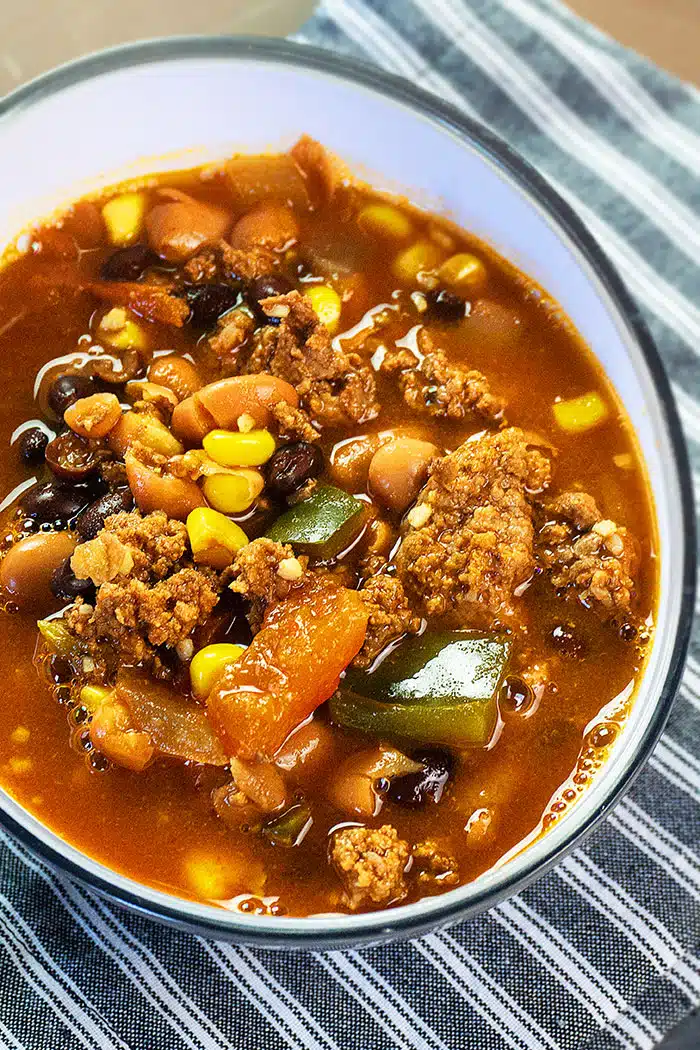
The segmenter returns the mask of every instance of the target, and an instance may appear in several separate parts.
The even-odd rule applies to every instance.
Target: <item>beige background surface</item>
[[[312,11],[315,0],[25,0],[19,3],[0,0],[0,94],[54,65],[94,50],[128,40],[173,34],[234,32],[284,35],[296,29]],[[569,0],[572,7],[626,44],[636,48],[681,77],[700,85],[700,0]]]

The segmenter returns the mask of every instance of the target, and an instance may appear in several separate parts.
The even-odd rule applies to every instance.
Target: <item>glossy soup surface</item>
[[[633,532],[638,556],[631,607],[625,614],[604,615],[577,596],[576,588],[557,590],[539,564],[518,595],[524,613],[509,623],[456,625],[511,633],[510,686],[499,689],[499,722],[487,746],[451,751],[451,773],[438,803],[426,794],[417,808],[393,801],[385,783],[376,785],[376,814],[356,814],[333,802],[332,784],[348,755],[376,748],[377,739],[332,725],[325,703],[313,716],[327,725],[322,761],[283,772],[290,804],[307,804],[313,821],[296,846],[274,844],[254,826],[222,820],[212,806],[211,791],[231,778],[223,769],[157,757],[142,773],[102,760],[90,740],[89,717],[76,698],[81,685],[94,679],[87,664],[70,673],[40,640],[35,622],[67,604],[47,594],[22,608],[6,593],[0,654],[4,715],[0,737],[0,780],[4,788],[56,832],[88,854],[133,878],[181,896],[222,902],[230,907],[295,915],[348,910],[352,905],[329,858],[329,835],[340,825],[392,826],[410,848],[429,840],[450,858],[445,871],[418,877],[422,865],[415,859],[405,877],[404,896],[378,902],[362,900],[361,908],[404,902],[472,880],[527,838],[550,825],[584,789],[621,727],[645,658],[656,593],[655,541],[649,494],[630,427],[615,394],[591,354],[547,295],[465,232],[394,201],[402,227],[367,231],[357,217],[375,198],[368,187],[341,187],[328,199],[314,170],[309,169],[310,204],[294,203],[297,232],[284,246],[275,245],[276,265],[302,292],[320,283],[338,291],[343,302],[336,339],[374,365],[380,414],[364,422],[345,421],[319,430],[325,468],[320,482],[343,486],[332,466],[333,448],[348,439],[403,428],[449,453],[472,435],[513,425],[527,432],[553,463],[553,481],[541,501],[571,489],[593,495],[604,519]],[[54,434],[64,425],[47,406],[47,394],[57,374],[93,371],[101,319],[113,305],[85,289],[115,252],[99,211],[121,188],[72,209],[50,226],[38,226],[0,272],[0,381],[4,395],[0,429],[0,490],[4,496],[29,479],[52,480],[50,468],[24,462],[14,432],[29,420],[41,420]],[[375,370],[382,353],[398,344],[413,350],[422,327],[455,365],[480,371],[505,405],[504,420],[485,420],[471,413],[457,419],[415,413],[402,398],[396,377]],[[138,354],[137,375],[166,352],[189,356],[207,383],[234,370],[210,351],[210,327],[154,323],[135,312],[131,318],[146,335]],[[139,188],[146,212],[160,201],[159,188],[176,189],[225,211],[229,228],[249,210],[223,168],[155,176]],[[443,261],[461,252],[474,253],[485,267],[476,283],[451,288],[457,298],[435,305],[446,282],[435,275]],[[587,429],[563,429],[552,406],[593,392],[602,400],[606,417]],[[434,259],[419,275],[396,275],[397,253],[423,239],[433,246]],[[325,564],[346,587],[355,588],[367,539],[361,537],[346,554]],[[27,520],[15,497],[4,509],[4,549],[43,526]],[[154,259],[142,282],[157,280],[184,296],[183,263]],[[368,488],[366,474],[348,490],[367,499],[398,540],[403,513],[387,510]],[[250,539],[266,529],[280,505],[238,515]],[[251,636],[240,608],[215,637],[247,643]],[[186,663],[176,676],[177,689],[188,699]],[[410,755],[418,744],[399,740],[388,742]],[[522,705],[514,693],[522,680],[538,683],[525,689]],[[384,309],[382,327],[372,328],[368,318]],[[147,234],[139,227],[132,239],[145,244]],[[548,516],[534,510],[536,531]],[[121,386],[96,386],[126,397]],[[444,626],[428,617],[428,632]]]

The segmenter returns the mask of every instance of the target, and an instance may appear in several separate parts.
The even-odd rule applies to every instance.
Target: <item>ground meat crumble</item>
[[[386,353],[379,369],[386,374],[397,375],[399,388],[408,407],[417,413],[435,418],[464,419],[473,416],[493,422],[503,418],[504,401],[492,394],[487,378],[478,370],[466,370],[450,363],[444,351],[435,347],[431,335],[423,327],[417,335],[417,345],[422,357],[420,361],[412,352],[404,348]]]
[[[283,564],[295,559],[293,549],[288,545],[281,544],[267,538],[263,537],[251,542],[240,550],[232,566],[224,573],[224,579],[231,579],[230,589],[246,598],[250,604],[247,616],[253,631],[259,631],[267,605],[286,597],[302,578],[291,580],[285,578]]]
[[[128,577],[104,584],[99,588],[94,609],[81,604],[70,609],[65,616],[67,627],[91,649],[99,653],[105,641],[115,649],[122,662],[150,662],[155,654],[155,648],[161,645],[173,647],[190,636],[193,630],[204,623],[218,601],[219,589],[214,574],[191,568],[184,568],[152,586],[132,577]]]
[[[183,523],[170,519],[161,510],[143,517],[138,511],[120,513],[107,518],[104,527],[93,540],[79,545],[72,556],[72,566],[79,578],[91,578],[98,587],[95,607],[80,602],[66,613],[65,620],[69,629],[97,654],[101,653],[105,642],[109,643],[122,661],[151,663],[158,645],[174,647],[204,623],[218,601],[221,584],[215,573],[207,569],[197,569],[187,563],[187,530]]]
[[[633,600],[635,585],[634,580],[639,560],[637,542],[631,533],[611,520],[603,518],[593,497],[585,492],[565,492],[544,506],[546,520],[538,535],[538,553],[540,562],[549,572],[553,586],[562,590],[574,590],[582,604],[590,606],[605,618],[629,613]]]
[[[401,582],[395,577],[384,575],[378,575],[369,579],[359,593],[369,610],[369,622],[364,644],[353,662],[354,666],[366,669],[390,642],[398,640],[403,634],[415,634],[421,629],[421,618],[415,615],[408,602]]]
[[[294,292],[261,300],[261,308],[279,324],[260,327],[236,355],[236,368],[239,374],[269,373],[285,380],[295,387],[306,412],[322,426],[342,425],[349,422],[362,423],[375,418],[379,412],[374,376],[371,370],[358,356],[335,348],[328,329],[318,318],[309,300],[298,292]]]
[[[550,483],[550,464],[544,454],[529,445],[521,429],[512,428],[470,440],[434,465],[430,479],[421,492],[415,506],[407,516],[407,531],[396,558],[398,574],[408,594],[426,615],[443,617],[454,626],[490,627],[515,615],[516,589],[530,578],[535,568],[531,499]]]
[[[430,839],[419,843],[413,847],[412,854],[414,861],[417,882],[426,887],[443,888],[456,885],[459,881],[459,866],[456,860],[434,840]]]
[[[407,892],[405,872],[410,856],[409,845],[398,836],[397,830],[388,824],[376,829],[361,827],[342,828],[334,834],[330,852],[330,859],[344,886],[346,904],[353,910],[363,907],[384,906],[403,899]]]

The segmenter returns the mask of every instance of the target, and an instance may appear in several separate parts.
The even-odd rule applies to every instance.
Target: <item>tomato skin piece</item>
[[[213,687],[207,702],[208,715],[227,752],[246,760],[271,760],[292,731],[336,691],[341,674],[363,645],[368,621],[368,612],[358,593],[326,580],[313,580],[269,609],[260,631],[237,661],[225,668]]]

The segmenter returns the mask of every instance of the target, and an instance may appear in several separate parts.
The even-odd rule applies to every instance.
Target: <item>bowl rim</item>
[[[83,853],[89,869],[61,853],[61,845],[77,850],[36,818],[57,842],[55,846],[43,840],[6,810],[0,798],[0,823],[34,854],[111,899],[149,917],[198,934],[265,946],[330,948],[417,934],[470,916],[519,891],[541,876],[583,840],[627,791],[647,761],[665,725],[679,685],[691,631],[695,599],[696,556],[694,500],[688,454],[677,409],[660,355],[635,302],[600,246],[570,206],[521,155],[481,123],[405,79],[338,53],[294,41],[261,37],[196,35],[167,37],[115,46],[68,62],[33,79],[0,99],[0,121],[69,87],[104,74],[148,64],[201,59],[252,60],[317,72],[378,93],[465,140],[487,160],[529,195],[589,263],[640,352],[647,367],[666,429],[676,468],[684,530],[679,614],[668,669],[653,712],[636,752],[621,770],[598,807],[580,827],[574,823],[544,859],[528,862],[509,878],[507,865],[500,885],[479,887],[479,879],[440,895],[382,912],[260,919],[178,897],[144,885]],[[17,804],[21,814],[32,815]]]

